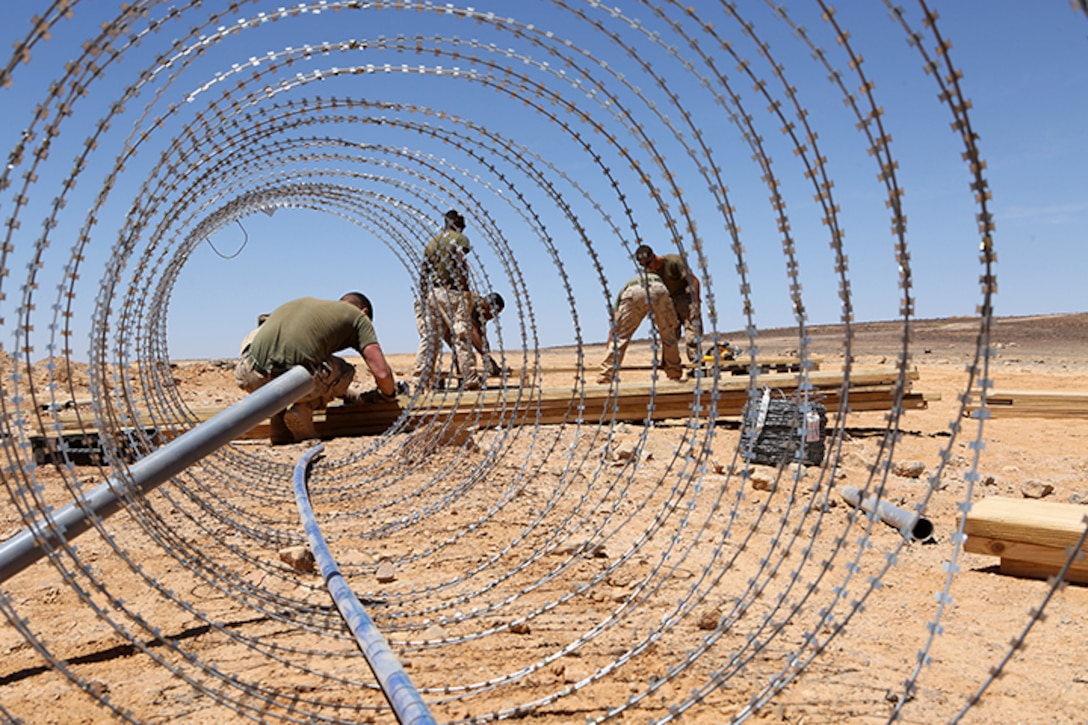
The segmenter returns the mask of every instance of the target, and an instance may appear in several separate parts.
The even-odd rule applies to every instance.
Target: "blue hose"
[[[355,638],[388,701],[401,725],[432,725],[436,722],[419,693],[358,599],[348,586],[338,568],[318,527],[308,496],[308,469],[313,458],[324,450],[323,444],[309,449],[297,463],[294,475],[294,494],[309,545],[329,591],[341,615]]]

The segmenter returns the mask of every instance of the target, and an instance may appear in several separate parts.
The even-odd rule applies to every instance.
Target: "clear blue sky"
[[[692,6],[751,68],[793,123],[798,117],[766,59],[719,3],[622,3],[623,15],[577,2],[582,18],[549,1],[472,2],[478,20],[443,10],[336,10],[332,0],[274,21],[282,2],[245,2],[194,37],[187,34],[226,2],[208,2],[172,21],[158,5],[134,25],[140,44],[97,58],[94,77],[58,124],[48,154],[32,165],[46,128],[33,118],[40,103],[54,122],[57,102],[49,88],[122,5],[113,0],[86,0],[33,46],[0,93],[0,142],[10,163],[25,128],[35,132],[0,193],[0,208],[11,247],[0,284],[3,348],[11,351],[24,287],[32,282],[33,360],[47,356],[50,331],[70,301],[73,357],[85,359],[96,320],[132,352],[163,343],[170,358],[231,357],[259,314],[300,295],[335,297],[355,288],[374,298],[378,334],[387,352],[411,352],[417,343],[412,309],[415,256],[450,205],[466,211],[479,289],[496,289],[509,301],[491,345],[514,348],[604,341],[609,301],[636,269],[630,254],[641,239],[663,252],[683,251],[697,265],[720,332],[744,325],[737,257],[708,170],[717,168],[733,210],[758,328],[794,325],[781,233],[764,174],[738,124],[747,115],[770,162],[786,208],[808,323],[838,323],[842,310],[829,236],[799,154],[735,60],[681,7]],[[958,0],[933,2],[966,98],[990,185],[998,262],[998,316],[1086,311],[1083,282],[1088,264],[1088,142],[1088,18],[1065,0]],[[903,193],[916,317],[971,315],[980,301],[977,212],[963,150],[936,84],[881,2],[839,2],[837,17],[873,86]],[[808,48],[766,4],[739,4],[807,113],[833,185],[856,320],[894,319],[903,298],[885,190],[855,119]],[[814,2],[783,3],[856,95],[859,82]],[[30,1],[6,8],[0,48],[22,43],[51,2]],[[923,31],[919,8],[903,2],[909,24]],[[112,297],[102,283],[117,279]]]

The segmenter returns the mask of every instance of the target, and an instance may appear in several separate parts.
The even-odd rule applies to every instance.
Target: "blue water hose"
[[[358,599],[344,580],[318,527],[308,496],[308,472],[312,460],[325,449],[322,444],[310,448],[299,460],[294,471],[294,495],[309,545],[328,589],[342,617],[355,638],[395,715],[400,725],[432,725],[436,723],[426,704]]]

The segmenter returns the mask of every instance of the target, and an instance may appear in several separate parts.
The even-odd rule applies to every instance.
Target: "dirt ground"
[[[411,406],[436,413],[425,429],[329,440],[309,477],[313,508],[342,573],[438,722],[517,718],[531,723],[663,722],[875,723],[879,722],[1084,723],[1088,709],[1088,587],[1002,575],[995,558],[960,551],[955,532],[966,502],[1051,488],[1046,501],[1088,500],[1088,419],[1071,417],[994,418],[982,428],[961,409],[977,344],[977,320],[915,320],[907,365],[919,373],[910,390],[940,396],[924,410],[831,414],[826,464],[799,469],[755,466],[743,477],[738,420],[675,419],[648,425],[579,419],[576,404],[563,425],[488,426],[482,417],[471,429],[447,430],[435,398],[413,398]],[[73,540],[74,545],[0,583],[0,719],[30,723],[395,722],[376,681],[338,614],[319,573],[296,570],[280,559],[280,550],[306,544],[291,488],[297,461],[310,446],[239,442],[222,449]],[[996,320],[988,374],[996,390],[1088,391],[1088,313]],[[97,404],[124,420],[124,400],[139,401],[157,422],[183,420],[187,409],[223,407],[239,399],[226,361],[177,361],[163,378],[134,373],[111,381]],[[9,438],[0,540],[25,528],[21,513],[70,502],[69,487],[95,487],[115,472],[107,466],[28,464],[28,448]],[[921,502],[935,530],[932,540],[908,542],[890,526],[861,517],[839,496],[843,486],[872,487],[883,482],[888,500],[908,510]],[[580,357],[592,381],[602,347],[507,355],[516,372],[526,359],[542,386],[571,386]],[[851,350],[857,366],[895,366],[904,342],[898,323],[856,325]],[[836,326],[811,329],[808,353],[826,371],[844,365],[844,330]],[[54,371],[54,380],[94,421],[89,374],[79,369]],[[766,330],[758,340],[762,355],[793,355],[800,347],[795,331]],[[390,356],[397,376],[407,377],[411,356]],[[650,371],[630,370],[620,385],[649,381]],[[632,366],[649,358],[643,343],[627,357]],[[33,387],[45,389],[40,368]]]

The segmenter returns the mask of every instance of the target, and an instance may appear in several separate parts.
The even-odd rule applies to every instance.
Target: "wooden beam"
[[[987,397],[987,409],[990,417],[1017,417],[1088,418],[1088,392],[1080,391],[1059,391],[1049,390],[1043,391],[1005,390],[991,392]],[[981,391],[973,390],[968,393],[968,401],[964,411],[965,416],[976,418],[981,408]]]
[[[1019,576],[1043,578],[1058,574],[1070,554],[1069,549],[1077,543],[1088,524],[1088,509],[1080,505],[1025,499],[990,497],[973,503],[964,525],[967,538],[964,544],[964,551],[1000,557],[1001,571]],[[1072,565],[1066,578],[1071,581],[1088,583],[1088,559],[1081,559]]]

